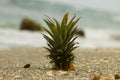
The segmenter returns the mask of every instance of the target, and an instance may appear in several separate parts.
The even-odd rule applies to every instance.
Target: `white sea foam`
[[[44,38],[43,38],[41,33],[39,32],[32,32],[24,31],[12,30],[4,29],[0,29],[0,48],[6,48],[11,47],[9,48],[16,47],[22,47],[26,46],[37,47],[41,47],[45,45],[45,41]]]
[[[0,29],[0,49],[12,48],[21,47],[42,47],[46,46],[46,42],[41,33],[39,32],[34,32],[24,31],[14,30],[4,29]],[[119,48],[120,48],[120,41],[111,40],[108,35],[106,38],[107,33],[105,34],[100,34],[100,31],[93,31],[96,33],[92,33],[94,32],[90,30],[87,30],[87,33],[85,38],[78,38],[76,41],[80,43],[79,46],[85,48],[102,48],[106,47],[107,48],[111,47],[116,48],[114,47]],[[103,33],[102,31],[101,33]]]

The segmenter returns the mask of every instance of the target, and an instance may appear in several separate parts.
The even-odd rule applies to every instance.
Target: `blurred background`
[[[78,23],[79,28],[84,32],[84,36],[83,37],[79,37],[76,41],[80,42],[80,47],[87,48],[120,48],[120,1],[118,0],[0,0],[0,49],[16,48],[23,47],[41,47],[46,46],[46,42],[39,31],[34,32],[27,30],[21,30],[21,28],[25,18],[31,19],[31,20],[43,25],[43,26],[47,27],[44,22],[43,19],[47,18],[44,16],[47,15],[53,18],[53,17],[60,21],[63,16],[66,12],[69,12],[71,18],[75,13],[77,17],[81,17],[80,21]]]

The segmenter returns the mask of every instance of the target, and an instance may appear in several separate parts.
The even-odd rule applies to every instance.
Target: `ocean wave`
[[[11,47],[17,46],[18,47],[31,46],[36,47],[40,47],[44,45],[45,45],[45,40],[43,38],[41,33],[40,32],[36,32],[22,31],[17,30],[5,29],[0,29],[0,44],[1,48],[2,46],[6,47],[10,46]]]
[[[111,12],[97,9],[85,7],[86,6],[80,5],[78,6],[79,3],[75,4],[77,3],[75,1],[71,1],[67,3],[65,2],[67,1],[44,0],[0,0],[0,48],[5,47],[28,46],[33,46],[40,47],[46,45],[46,43],[41,34],[38,32],[20,31],[18,30],[20,26],[21,22],[24,17],[32,18],[32,19],[37,21],[43,24],[44,26],[43,18],[44,20],[45,15],[47,15],[51,17],[55,17],[58,20],[60,20],[65,12],[69,12],[70,14],[70,18],[75,12],[77,16],[82,18],[78,24],[85,32],[86,37],[77,39],[82,47],[120,47],[119,44],[120,36],[120,24],[119,15],[112,13]],[[78,0],[76,1],[80,2]]]
[[[3,48],[9,48],[24,47],[31,47],[29,46],[34,47],[43,47],[47,46],[46,41],[43,37],[41,33],[40,32],[36,32],[22,31],[18,30],[6,29],[0,29],[0,46],[1,50]],[[103,31],[97,30],[94,31],[94,32],[91,30],[86,30],[87,34],[86,32],[86,37],[84,38],[79,37],[76,41],[80,43],[79,46],[85,48],[102,48],[106,47],[107,48],[111,47],[116,48],[116,47],[118,48],[119,47],[120,49],[120,41],[114,40],[110,38],[106,38],[107,32],[106,34],[100,34],[103,33]],[[104,32],[105,33],[107,31]]]
[[[50,0],[4,0],[6,1],[1,0],[0,4],[0,27],[5,26],[3,27],[12,28],[7,26],[11,25],[10,24],[14,25],[15,23],[16,27],[18,27],[21,21],[24,17],[29,17],[33,19],[38,20],[38,22],[42,20],[45,16],[46,15],[57,18],[57,19],[61,19],[61,18],[65,12],[70,12],[70,16],[74,14],[74,13],[77,14],[78,17],[82,17],[80,23],[79,21],[78,25],[86,28],[114,28],[120,29],[119,24],[120,26],[119,19],[120,18],[115,18],[116,14],[111,13],[106,11],[106,12],[101,10],[97,10],[92,8],[85,7],[81,9],[82,5],[79,5],[80,8],[75,9],[74,5],[71,5],[67,3],[61,3],[58,1],[57,3],[56,1],[54,2]],[[7,23],[3,25],[1,25],[3,23]]]

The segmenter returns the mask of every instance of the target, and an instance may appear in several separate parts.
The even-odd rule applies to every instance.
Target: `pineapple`
[[[49,35],[43,34],[44,39],[45,38],[46,39],[48,47],[46,47],[44,48],[48,50],[50,54],[48,55],[47,55],[50,59],[51,61],[50,62],[53,66],[54,69],[61,70],[68,70],[72,69],[73,71],[74,66],[72,64],[74,60],[75,57],[74,56],[72,51],[78,47],[77,45],[76,47],[77,42],[75,42],[75,41],[77,37],[78,36],[74,36],[75,34],[78,30],[78,26],[76,26],[76,24],[79,20],[80,18],[75,19],[76,16],[74,15],[75,16],[71,18],[69,22],[68,21],[68,17],[69,13],[66,13],[63,18],[61,23],[60,23],[54,18],[52,19],[47,16],[46,20],[45,18],[44,20],[48,27],[49,28],[44,28],[44,29],[48,34]]]

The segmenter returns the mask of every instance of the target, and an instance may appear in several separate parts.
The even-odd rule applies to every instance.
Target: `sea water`
[[[120,16],[119,14],[120,12],[117,8],[115,4],[116,3],[113,3],[113,7],[110,9],[104,6],[101,7],[96,5],[92,6],[89,1],[87,2],[86,2],[83,0],[77,0],[73,2],[72,0],[68,1],[60,0],[61,1],[53,0],[0,0],[0,49],[10,48],[21,47],[42,47],[47,46],[46,43],[45,39],[43,37],[40,32],[21,31],[19,30],[22,19],[26,17],[30,18],[40,23],[46,27],[47,27],[44,22],[43,19],[45,19],[45,15],[47,15],[51,17],[55,17],[60,23],[60,21],[63,15],[67,12],[69,12],[71,18],[75,13],[76,15],[76,17],[81,17],[81,18],[77,25],[85,31],[85,37],[83,38],[81,37],[76,40],[76,41],[80,43],[79,45],[80,47],[91,48],[102,48],[106,47],[107,48],[111,47],[116,48],[120,48]],[[91,0],[93,1],[95,0]]]

